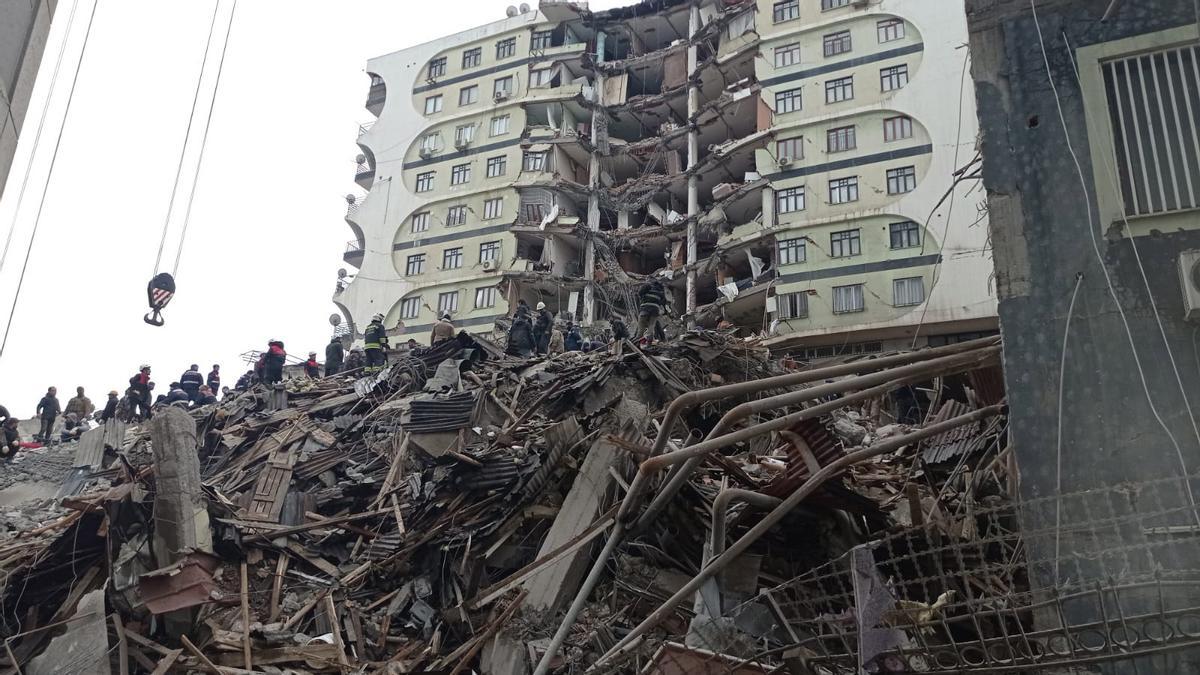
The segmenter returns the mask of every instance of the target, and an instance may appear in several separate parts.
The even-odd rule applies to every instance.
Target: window
[[[827,131],[827,153],[837,153],[852,150],[856,148],[856,126],[848,126],[846,127],[832,128]]]
[[[465,125],[457,126],[455,130],[455,142],[456,146],[462,146],[470,144],[473,140],[475,127],[472,123]]]
[[[913,134],[912,123],[911,118],[903,115],[884,119],[884,138],[885,142],[890,142],[903,139],[911,138]]]
[[[516,43],[516,37],[511,37],[506,39],[498,41],[496,44],[496,58],[497,60],[509,58],[515,55]]]
[[[400,311],[400,318],[405,319],[414,319],[418,317],[421,305],[421,298],[420,300],[420,296],[402,299]]]
[[[829,183],[830,204],[841,204],[857,201],[859,197],[858,186],[858,178],[856,176],[830,180]]]
[[[460,226],[466,224],[467,212],[467,207],[464,205],[455,205],[449,207],[447,211],[446,222],[446,227]]]
[[[552,46],[553,34],[553,30],[547,30],[543,31],[533,31],[531,39],[531,50],[544,50]]]
[[[904,64],[881,69],[880,73],[881,87],[881,91],[886,92],[900,89],[908,83],[908,67]]]
[[[824,56],[828,57],[850,52],[852,48],[852,42],[850,30],[844,30],[823,36],[823,46]]]
[[[442,77],[446,74],[447,61],[447,57],[441,57],[431,60],[428,67],[428,76],[430,79]]]
[[[808,318],[808,292],[802,292],[785,293],[777,295],[778,318],[782,320],[791,319]]]
[[[792,160],[803,159],[803,137],[794,138],[777,141],[776,148],[776,156],[777,160]]]
[[[496,302],[497,292],[495,287],[486,287],[476,289],[475,294],[475,309],[495,307]]]
[[[494,261],[498,259],[500,254],[501,244],[499,241],[486,242],[481,243],[479,249],[479,258],[480,262],[490,261]]]
[[[553,70],[550,68],[542,68],[540,69],[535,69],[530,71],[530,87],[545,87],[551,84]]]
[[[503,198],[493,198],[485,200],[484,205],[484,219],[493,219],[498,218],[502,215],[503,209]]]
[[[461,268],[463,263],[463,251],[462,247],[447,248],[443,251],[442,270],[448,270]]]
[[[909,192],[915,189],[916,184],[915,167],[910,167],[887,170],[887,189],[889,194],[900,194]]]
[[[864,311],[865,307],[864,303],[863,288],[863,284],[853,284],[855,285],[837,286],[833,287],[833,313],[838,314]]]
[[[442,95],[436,95],[425,98],[425,115],[435,114],[441,112],[443,108],[443,99]]]
[[[895,279],[893,285],[893,305],[898,307],[918,305],[924,301],[924,289],[922,277],[907,278]]]
[[[800,63],[800,58],[801,48],[799,42],[786,45],[774,48],[774,64],[776,68],[782,68]]]
[[[776,93],[775,98],[776,107],[774,112],[781,114],[802,110],[801,89],[799,88],[789,90]]]
[[[778,23],[799,18],[799,0],[785,0],[780,2],[775,2],[773,6],[773,19],[775,23]]]
[[[435,152],[441,145],[441,141],[440,132],[434,132],[424,136],[421,142],[420,149],[428,153]]]
[[[471,166],[469,163],[453,166],[451,174],[451,185],[458,185],[470,182]]]
[[[406,262],[406,276],[412,276],[422,274],[425,268],[426,254],[422,253],[420,254],[408,255]]]
[[[821,0],[821,7],[822,11],[833,9],[850,5],[851,0]]]
[[[523,170],[528,171],[543,171],[545,168],[547,152],[530,152],[526,151],[523,156]]]
[[[435,172],[430,171],[419,174],[416,176],[415,191],[419,193],[431,191],[433,189]]]
[[[917,223],[910,221],[891,223],[889,227],[890,233],[890,248],[895,249],[909,248],[920,246],[920,229]]]
[[[481,46],[463,51],[462,59],[462,69],[467,69],[477,67],[481,64],[481,55],[482,51]]]
[[[860,229],[856,229],[834,232],[830,236],[830,258],[848,257],[860,255],[861,251],[861,242]]]
[[[411,232],[416,233],[424,232],[429,230],[430,222],[430,212],[421,212],[413,215],[411,222]]]
[[[451,291],[453,292],[440,293],[438,297],[438,315],[448,313],[452,314],[458,311],[458,291]]]
[[[898,40],[905,37],[905,23],[903,19],[894,18],[890,19],[881,20],[877,22],[877,31],[879,44]]]
[[[495,98],[506,98],[512,95],[513,85],[513,76],[507,76],[495,80],[493,93]]]
[[[826,103],[828,104],[850,100],[854,98],[853,87],[853,76],[846,77],[827,81],[825,85]]]
[[[803,210],[805,205],[804,187],[790,188],[780,189],[776,191],[776,214],[784,214]]]
[[[806,262],[806,240],[803,238],[794,238],[779,241],[779,264],[783,265]]]
[[[506,173],[507,158],[503,155],[494,157],[488,159],[486,165],[486,177],[491,178],[502,176]]]
[[[490,127],[490,136],[500,136],[508,133],[509,129],[510,119],[510,115],[504,115],[491,118]]]
[[[477,85],[472,85],[460,89],[459,96],[459,106],[466,106],[476,103],[478,100],[479,89]]]

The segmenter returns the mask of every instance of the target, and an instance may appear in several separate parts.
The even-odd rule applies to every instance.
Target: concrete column
[[[605,113],[602,106],[604,83],[604,77],[598,73],[594,83],[595,101],[596,107],[592,110],[591,141],[593,148],[589,163],[589,193],[587,223],[590,233],[599,232],[600,218],[599,191],[601,184],[600,145],[601,141],[600,121]],[[593,286],[595,282],[595,248],[594,239],[590,237],[585,244],[584,277],[588,282],[584,289],[581,313],[583,326],[591,326],[595,319],[595,290]]]
[[[688,207],[688,214],[686,262],[688,266],[686,281],[686,307],[688,327],[694,327],[697,302],[697,275],[696,266],[698,255],[698,232],[697,221],[699,214],[698,180],[695,174],[689,176],[687,185]],[[698,47],[693,43],[688,49],[688,65],[687,69],[690,82],[688,90],[688,117],[690,122],[698,112],[699,104],[699,88],[694,79],[698,69]],[[688,148],[687,169],[692,170],[699,161],[699,141],[698,128],[691,126],[688,135]],[[700,14],[698,5],[693,3],[689,13],[689,39],[694,39],[700,29]]]

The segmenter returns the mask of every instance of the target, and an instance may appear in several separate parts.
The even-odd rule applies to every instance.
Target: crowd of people
[[[631,337],[628,328],[619,317],[610,318],[610,328],[593,338],[584,338],[580,329],[570,318],[557,319],[544,302],[539,302],[532,311],[525,299],[519,299],[508,332],[506,353],[515,356],[553,355],[574,351],[588,352],[620,340]],[[654,277],[638,290],[639,315],[636,339],[649,341],[666,339],[662,318],[669,313],[668,292],[660,279]]]

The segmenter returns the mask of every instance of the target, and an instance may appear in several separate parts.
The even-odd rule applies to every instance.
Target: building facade
[[[2,196],[27,113],[29,102],[47,39],[57,0],[35,0],[28,2],[0,2],[0,196]]]
[[[373,82],[368,106],[379,118],[360,134],[359,184],[369,191],[352,202],[347,218],[356,235],[345,260],[360,267],[356,280],[334,298],[350,323],[361,327],[375,311],[421,340],[441,311],[450,311],[458,326],[485,332],[521,298],[594,325],[615,317],[636,321],[638,286],[654,275],[668,282],[676,316],[703,326],[732,325],[782,351],[816,357],[993,331],[996,323],[985,213],[978,207],[973,86],[966,74],[966,23],[961,13],[939,11],[937,4],[910,0],[647,0],[627,7],[592,13],[581,3],[543,1],[537,9],[370,61]]]

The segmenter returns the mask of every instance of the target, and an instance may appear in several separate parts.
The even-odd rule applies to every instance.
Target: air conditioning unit
[[[470,146],[471,140],[466,138],[459,138],[455,140],[455,148],[461,150],[466,148]]]
[[[421,147],[419,151],[420,157],[427,159],[432,157],[435,153],[434,149],[429,147]]]
[[[1185,311],[1185,319],[1191,321],[1200,321],[1200,249],[1185,250],[1179,254],[1178,265]]]
[[[778,166],[783,167],[789,166],[792,162],[792,157],[782,156],[784,157],[779,157],[777,162]]]
[[[481,266],[484,271],[493,271],[497,269],[497,262],[494,260],[486,260],[481,262]]]
[[[494,101],[498,102],[503,101],[508,99],[510,95],[508,91],[499,91],[494,94]]]

